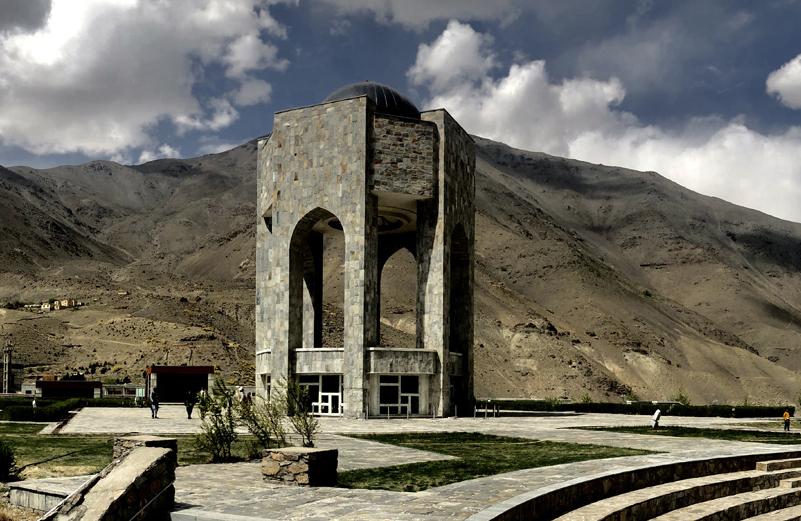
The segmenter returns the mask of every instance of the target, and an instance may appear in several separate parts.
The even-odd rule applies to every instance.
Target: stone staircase
[[[570,511],[556,518],[556,521],[643,521],[647,520],[664,521],[736,521],[744,519],[763,521],[778,521],[801,520],[801,458],[782,459],[756,462],[756,470],[718,473],[640,488],[605,498]]]

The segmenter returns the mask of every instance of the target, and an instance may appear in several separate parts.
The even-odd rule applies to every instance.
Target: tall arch
[[[289,251],[289,278],[288,282],[289,304],[288,342],[290,350],[322,346],[323,324],[323,232],[316,230],[319,223],[336,219],[334,213],[319,207],[312,210],[302,217],[295,226],[290,240]]]
[[[380,345],[386,347],[380,333],[388,331],[386,327],[391,327],[412,336],[407,343],[401,338],[396,339],[401,343],[393,347],[415,348],[417,343],[417,309],[418,305],[417,290],[417,261],[415,253],[414,243],[409,241],[393,241],[393,247],[386,249],[379,247],[378,286],[377,300],[378,304],[378,327]],[[388,313],[387,304],[391,301],[396,304],[391,314],[398,315],[401,320],[406,322],[402,325],[396,324],[391,326],[381,325],[381,316],[387,317]],[[394,285],[386,291],[384,287],[384,275],[386,267],[392,271]]]
[[[470,283],[469,242],[463,226],[459,224],[454,227],[451,237],[450,268],[449,287],[450,291],[449,306],[449,351],[456,353],[466,353],[469,348],[468,344],[471,339],[470,330],[472,307],[471,302]]]

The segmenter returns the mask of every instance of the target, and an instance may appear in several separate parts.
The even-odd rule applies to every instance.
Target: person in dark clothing
[[[186,397],[184,404],[187,412],[187,418],[191,420],[191,416],[196,400],[195,393],[188,391]]]
[[[158,417],[159,400],[156,387],[154,387],[150,393],[150,397],[152,417],[153,419],[157,419]]]

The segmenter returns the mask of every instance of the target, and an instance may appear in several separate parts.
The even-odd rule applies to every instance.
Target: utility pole
[[[13,345],[11,342],[11,333],[9,333],[5,343],[5,346],[3,350],[3,381],[2,392],[6,394],[10,393],[13,378],[12,369],[12,355]]]

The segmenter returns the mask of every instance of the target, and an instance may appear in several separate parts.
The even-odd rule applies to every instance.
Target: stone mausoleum
[[[340,87],[320,104],[276,113],[272,134],[258,143],[256,334],[256,383],[263,394],[283,378],[293,378],[309,389],[315,413],[356,418],[381,415],[443,416],[473,411],[473,321],[475,158],[474,141],[444,109],[421,112],[397,90],[372,81]],[[414,348],[383,347],[379,343],[382,269],[389,258],[404,248],[413,254],[416,274],[415,335]],[[343,241],[344,328],[342,345],[323,347],[323,247],[326,236]]]

